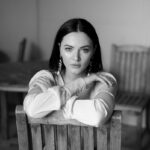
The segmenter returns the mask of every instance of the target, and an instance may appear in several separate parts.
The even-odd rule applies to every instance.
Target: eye
[[[72,47],[65,47],[65,51],[70,52],[72,51]]]
[[[90,50],[90,48],[84,48],[82,49],[84,53],[88,53]]]

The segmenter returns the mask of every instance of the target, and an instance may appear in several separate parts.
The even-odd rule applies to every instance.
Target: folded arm
[[[64,116],[69,119],[75,119],[81,122],[89,125],[98,126],[107,120],[111,114],[114,108],[114,97],[116,90],[116,84],[112,86],[108,86],[108,84],[97,82],[92,98],[93,99],[79,99],[77,95],[76,94],[85,90],[86,89],[86,85],[85,81],[81,78],[78,79],[78,81],[73,81],[72,83],[61,86],[56,85],[55,81],[52,75],[49,71],[40,71],[32,78],[29,84],[29,89],[28,93],[25,98],[24,103],[24,108],[27,114],[32,117],[36,118],[40,118],[45,116],[53,111],[57,110],[62,109],[63,111]],[[116,83],[115,79],[114,80],[111,76],[110,78],[114,81],[112,82]]]
[[[73,82],[69,84],[62,86],[56,85],[55,81],[52,74],[48,71],[44,70],[42,70],[33,76],[29,83],[29,89],[27,94],[24,100],[24,109],[29,116],[32,117],[36,118],[40,118],[45,116],[53,111],[61,109],[66,103],[69,99],[79,91],[83,90],[82,88],[85,83],[84,83],[83,79],[79,79],[78,82]]]
[[[114,98],[116,93],[117,87],[116,79],[110,74],[107,74],[107,76],[105,75],[107,81],[112,83],[112,85],[110,85],[98,82],[97,83],[91,99],[89,99],[81,100],[76,97],[75,98],[68,101],[64,109],[64,113],[68,118],[75,119],[83,123],[94,126],[98,126],[106,122],[110,117],[113,111],[115,106],[115,102]]]

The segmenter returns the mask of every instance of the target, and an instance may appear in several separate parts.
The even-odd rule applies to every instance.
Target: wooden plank
[[[68,150],[81,150],[81,146],[80,133],[80,127],[78,126],[68,125]]]
[[[136,56],[135,60],[136,58],[135,65],[135,92],[141,92],[139,90],[140,84],[140,80],[139,77],[140,79],[141,69],[141,59],[140,61],[141,57],[141,52],[137,53],[139,52],[135,52],[135,58]]]
[[[110,150],[121,150],[121,114],[119,112],[115,112],[115,113],[111,120],[110,127]]]
[[[54,125],[43,125],[43,127],[44,133],[43,131],[44,135],[44,139],[45,145],[44,146],[45,150],[55,150],[55,137],[54,133],[55,129]]]
[[[113,113],[111,125],[112,129],[110,131],[109,128],[109,123],[102,126],[98,128],[94,128],[96,132],[93,132],[93,127],[86,126],[66,125],[52,125],[47,123],[46,125],[41,124],[41,125],[36,123],[28,124],[29,123],[27,119],[27,117],[25,123],[29,125],[30,125],[32,137],[32,142],[30,142],[30,144],[32,143],[33,147],[32,145],[33,150],[43,150],[41,149],[48,150],[94,150],[96,147],[94,147],[97,142],[97,149],[98,150],[108,149],[111,148],[109,147],[118,148],[117,145],[122,145],[119,143],[113,143],[116,142],[121,142],[121,139],[117,141],[115,140],[110,142],[110,146],[109,144],[109,136],[111,140],[112,140],[108,133],[111,133],[114,137],[112,138],[116,138],[120,137],[120,129],[118,124],[116,124],[116,119],[121,125],[121,119],[120,112],[117,111],[116,113]],[[26,137],[22,134],[19,135],[22,136],[23,140],[27,137],[28,138],[30,138],[26,141],[31,141],[30,136],[26,136]],[[26,118],[26,116],[23,110],[23,114]],[[21,149],[24,150],[30,150],[28,149]]]
[[[117,52],[119,53],[119,57],[120,59],[119,64],[120,64],[119,68],[120,72],[119,71],[120,80],[120,84],[119,82],[120,86],[120,89],[123,90],[125,89],[125,76],[124,72],[125,68],[125,53],[122,53],[121,51]]]
[[[9,85],[5,84],[7,85],[3,84],[0,84],[0,91],[4,91],[5,93],[5,91],[10,92],[27,92],[28,90],[27,84],[26,86],[22,85],[24,86],[20,85],[10,85],[12,84]]]
[[[146,89],[147,87],[146,86],[148,82],[147,78],[148,79],[147,77],[149,76],[148,73],[149,75],[148,70],[149,72],[148,65],[149,67],[148,63],[148,59],[150,59],[149,55],[148,57],[148,52],[142,52],[142,58],[141,62],[142,60],[141,64],[142,62],[141,67],[141,75],[139,81],[140,79],[140,89],[141,93],[146,93]]]
[[[115,106],[115,110],[129,111],[133,110],[131,111],[135,112],[133,111],[138,112],[140,112],[140,114],[143,110],[143,108],[139,106],[135,106],[131,105],[133,106],[129,105],[121,104],[116,104]]]
[[[82,145],[82,150],[94,150],[94,133],[93,129],[95,128],[92,127],[81,127],[81,135],[82,141],[81,139]]]
[[[134,51],[132,52],[132,56],[131,69],[131,74],[130,79],[131,77],[131,82],[132,84],[131,85],[130,92],[135,92],[136,80],[136,66],[135,68],[136,64],[136,55]]]
[[[145,71],[144,68],[145,70],[144,65],[145,62],[143,52],[139,53],[138,63],[137,61],[138,65],[139,69],[138,67],[139,73],[139,75],[137,80],[138,80],[137,84],[138,82],[137,87],[137,91],[140,91],[140,93],[143,93],[143,88],[145,87],[142,87],[142,83],[144,78],[146,78],[144,76],[145,72],[144,74]]]
[[[130,82],[131,77],[130,79],[131,69],[131,56],[129,52],[124,52],[126,53],[125,56],[126,54],[125,62],[125,66],[126,66],[124,70],[125,78],[124,82],[125,86],[125,90],[129,91],[128,90],[130,89],[131,85],[131,80]]]
[[[57,150],[67,150],[67,125],[60,125],[62,126],[57,126]]]
[[[34,124],[31,124],[31,128],[32,140],[32,144],[33,148],[32,146],[33,150],[42,150],[42,145],[43,147],[42,143],[41,128],[41,126],[37,124],[38,125]]]
[[[108,132],[106,127],[104,126],[97,128],[96,131],[96,136],[97,140],[96,138],[97,144],[96,142],[97,146],[97,150],[108,150]]]
[[[29,137],[27,124],[27,120],[25,112],[23,110],[22,106],[17,106],[16,109],[15,113],[16,115],[16,124],[17,128],[18,140],[19,150],[29,150],[29,141],[28,139]]]

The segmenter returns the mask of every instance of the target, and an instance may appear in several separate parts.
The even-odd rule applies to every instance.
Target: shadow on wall
[[[35,43],[31,43],[30,49],[29,60],[34,61],[41,60],[42,58],[42,53],[40,47],[39,49],[39,45],[38,47]]]
[[[5,54],[1,49],[0,51],[0,63],[2,63],[10,61],[10,59],[7,54]]]

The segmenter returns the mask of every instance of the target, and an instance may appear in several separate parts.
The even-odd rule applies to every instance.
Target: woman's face
[[[89,64],[91,57],[92,57],[95,50],[94,49],[93,44],[90,38],[83,32],[72,32],[64,36],[61,42],[60,47],[60,54],[62,58],[66,69],[66,73],[70,73],[76,75],[81,75],[86,72],[85,71]]]

